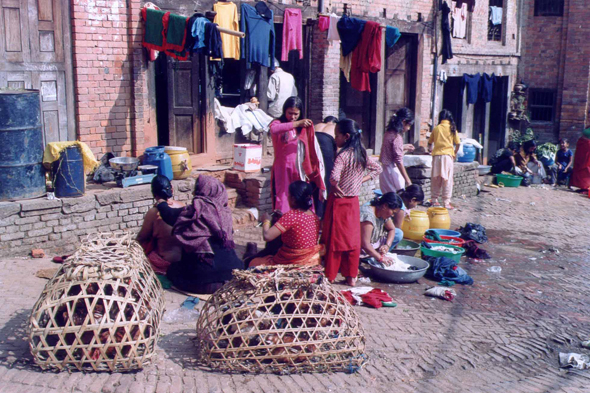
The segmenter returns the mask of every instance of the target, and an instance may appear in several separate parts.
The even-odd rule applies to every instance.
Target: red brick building
[[[555,142],[562,137],[571,138],[573,143],[577,140],[582,130],[590,125],[588,104],[590,91],[590,46],[588,42],[590,35],[590,8],[587,2],[574,0],[526,0],[523,9],[523,59],[520,65],[519,76],[528,87],[528,108],[532,127],[541,140]]]
[[[1,29],[6,37],[0,48],[0,86],[36,88],[41,90],[45,141],[80,139],[88,144],[98,156],[110,151],[118,155],[141,155],[146,147],[174,142],[190,148],[195,166],[231,160],[233,143],[240,140],[240,135],[223,133],[213,117],[213,92],[208,83],[206,60],[198,55],[184,63],[164,58],[154,62],[147,62],[146,50],[141,46],[143,26],[139,12],[146,2],[142,0],[39,0],[31,10],[27,0],[11,0],[2,3]],[[282,13],[285,7],[302,7],[304,16],[304,59],[291,59],[281,65],[296,76],[300,95],[306,104],[306,115],[316,122],[328,115],[338,116],[339,109],[362,124],[366,146],[379,152],[383,130],[392,112],[402,106],[410,106],[416,112],[416,125],[407,139],[411,142],[425,144],[424,136],[437,121],[437,113],[444,107],[451,109],[456,115],[460,131],[482,140],[491,152],[505,141],[509,93],[515,82],[520,58],[519,0],[491,0],[477,1],[473,10],[466,12],[465,38],[452,38],[452,46],[455,56],[445,64],[441,64],[441,49],[439,0],[324,1],[325,10],[342,15],[345,9],[354,17],[377,21],[400,29],[402,36],[393,49],[383,48],[381,72],[373,76],[373,92],[362,93],[352,90],[339,71],[339,45],[328,45],[325,33],[317,29],[317,1],[305,3],[283,0],[269,4],[275,13],[275,28],[279,37],[282,30]],[[461,87],[461,75],[486,72],[498,76],[492,102],[467,105]],[[189,17],[195,10],[195,2],[187,0],[163,0],[155,3],[162,9]],[[569,95],[564,107],[573,110],[572,103],[581,99],[574,89],[576,81],[565,78],[564,90]],[[263,67],[258,71],[259,95],[262,107],[266,106],[264,95],[266,71]],[[502,9],[499,27],[489,22],[491,4]],[[227,62],[228,79],[240,73],[244,66]],[[226,101],[236,104],[245,97],[229,92]],[[199,11],[211,10],[213,1],[200,1]],[[575,70],[576,65],[565,62],[566,69]],[[184,107],[173,107],[178,100],[183,102]],[[200,86],[187,92],[186,86]],[[446,0],[453,9],[456,2]]]

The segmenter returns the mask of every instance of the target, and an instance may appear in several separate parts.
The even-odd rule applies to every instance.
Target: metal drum
[[[45,178],[45,172],[42,163],[44,149],[41,119],[40,96],[38,90],[0,90],[0,201],[12,200],[38,197],[46,193]]]

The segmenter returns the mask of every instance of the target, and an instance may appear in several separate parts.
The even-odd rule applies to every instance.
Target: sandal
[[[444,208],[445,207],[448,210],[454,210],[454,206],[450,204],[445,204]]]

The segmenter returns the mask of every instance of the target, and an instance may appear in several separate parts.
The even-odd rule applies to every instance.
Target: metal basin
[[[109,162],[110,166],[115,169],[125,171],[129,171],[136,170],[140,163],[140,161],[138,158],[128,157],[116,157],[110,159]]]
[[[491,172],[491,166],[489,165],[479,165],[478,167],[479,175],[485,175]]]
[[[403,239],[396,247],[393,251],[394,254],[401,255],[409,256],[413,257],[420,248],[420,244],[416,242],[405,239]],[[399,247],[412,247],[408,249],[399,249]]]
[[[378,279],[379,281],[391,283],[411,283],[416,281],[425,275],[426,272],[429,267],[429,263],[421,259],[408,256],[398,255],[398,259],[406,263],[419,268],[421,270],[409,271],[396,271],[383,269],[372,265],[370,265],[374,278]]]

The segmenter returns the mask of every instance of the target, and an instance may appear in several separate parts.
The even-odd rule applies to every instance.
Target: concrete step
[[[239,228],[250,227],[255,227],[258,222],[252,213],[247,207],[239,206],[232,209],[233,226],[234,230]]]

